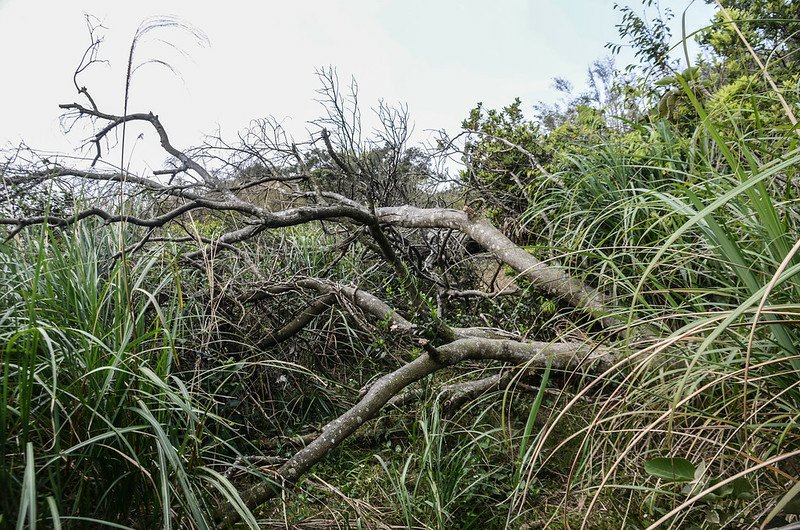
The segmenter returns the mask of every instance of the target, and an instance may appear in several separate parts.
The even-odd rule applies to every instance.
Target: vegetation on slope
[[[719,9],[715,23],[698,36],[707,53],[687,64],[669,59],[669,33],[663,20],[646,21],[632,8],[622,8],[621,35],[632,43],[642,64],[621,74],[603,60],[590,68],[591,92],[567,96],[560,106],[538,105],[536,119],[526,117],[520,100],[496,111],[479,105],[469,113],[459,136],[441,139],[440,154],[461,156],[465,169],[448,187],[426,151],[408,146],[408,117],[402,109],[379,108],[384,130],[362,141],[358,109],[342,94],[334,70],[319,72],[328,113],[307,143],[289,142],[275,122],[256,122],[235,148],[222,140],[185,153],[169,144],[157,115],[111,116],[90,105],[65,105],[78,117],[99,120],[97,143],[119,125],[137,121],[155,127],[175,164],[153,176],[98,172],[17,157],[4,168],[3,220],[10,234],[0,250],[0,337],[3,371],[0,411],[0,527],[206,527],[611,528],[772,528],[797,519],[800,478],[799,234],[798,225],[798,24],[794,2],[740,1]],[[49,188],[47,203],[32,198]]]

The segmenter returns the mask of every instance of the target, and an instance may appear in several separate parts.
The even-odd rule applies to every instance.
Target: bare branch
[[[391,330],[403,333],[410,332],[414,326],[388,305],[373,294],[361,289],[314,278],[300,278],[289,284],[277,284],[269,286],[261,290],[242,297],[242,302],[247,303],[257,301],[267,297],[282,293],[298,288],[315,290],[323,295],[334,295],[344,297],[366,313],[370,314],[378,320],[390,322]]]

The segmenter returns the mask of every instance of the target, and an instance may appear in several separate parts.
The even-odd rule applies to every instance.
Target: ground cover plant
[[[699,35],[707,55],[671,63],[666,26],[622,7],[621,36],[631,42],[643,64],[624,73],[602,60],[589,69],[593,92],[567,95],[560,106],[537,106],[538,118],[527,118],[519,100],[502,109],[473,108],[458,135],[443,135],[433,151],[410,145],[409,113],[380,103],[375,110],[381,126],[371,134],[362,129],[356,85],[344,86],[332,67],[318,71],[324,112],[305,139],[291,138],[274,119],[256,120],[235,141],[220,137],[186,150],[173,144],[163,121],[153,112],[108,113],[78,81],[96,62],[100,43],[95,34],[75,77],[78,101],[61,105],[68,119],[92,124],[92,158],[82,165],[18,148],[1,168],[0,223],[8,229],[0,251],[0,341],[3,371],[0,411],[0,527],[230,528],[791,528],[797,518],[800,468],[798,316],[798,136],[797,20],[789,2],[736,2]],[[151,174],[133,174],[106,153],[109,141],[137,134],[140,127],[156,134],[170,160]],[[187,30],[169,18],[143,24],[131,47],[150,32]],[[464,163],[457,176],[441,170],[436,160],[450,156]]]

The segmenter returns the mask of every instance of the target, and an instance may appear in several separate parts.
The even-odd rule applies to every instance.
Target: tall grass
[[[3,369],[0,390],[0,503],[3,528],[64,527],[211,527],[214,510],[211,496],[236,505],[252,528],[257,525],[223,474],[236,455],[236,441],[225,420],[216,415],[215,391],[219,391],[236,366],[216,369],[204,374],[192,372],[197,353],[191,329],[198,321],[181,289],[184,281],[172,255],[162,250],[144,251],[125,260],[116,259],[119,231],[83,222],[68,230],[56,231],[43,227],[0,246],[0,360]]]
[[[793,180],[800,154],[780,129],[738,124],[747,111],[710,115],[685,82],[683,87],[700,123],[694,133],[678,139],[665,121],[638,130],[649,143],[634,152],[612,142],[570,159],[575,186],[553,192],[527,215],[536,219],[538,208],[568,208],[562,215],[552,215],[562,260],[616,297],[621,318],[650,337],[648,342],[631,345],[616,374],[610,373],[574,398],[562,413],[555,416],[524,460],[528,481],[553,462],[554,454],[577,443],[560,512],[553,518],[588,529],[597,513],[612,510],[631,528],[733,528],[765,525],[798,493],[796,464],[800,448],[800,358],[798,354],[800,302],[797,213],[798,188]],[[607,395],[595,407],[593,422],[558,444],[556,451],[544,450],[563,419],[601,384]],[[655,457],[681,458],[690,461],[696,474],[686,485],[647,473],[644,464]],[[525,504],[516,499],[517,515]],[[776,149],[753,149],[768,144]]]
[[[511,459],[506,456],[501,429],[491,426],[497,418],[487,421],[486,415],[492,416],[501,400],[495,392],[471,403],[459,419],[442,417],[439,400],[433,400],[421,414],[415,428],[409,434],[414,452],[404,459],[387,459],[377,456],[383,471],[383,488],[404,525],[409,528],[479,528],[483,526],[498,527],[502,524],[502,511],[495,508],[502,503],[503,492],[511,485]]]

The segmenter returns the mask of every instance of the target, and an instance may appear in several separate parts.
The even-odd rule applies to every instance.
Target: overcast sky
[[[82,135],[65,136],[59,125],[59,103],[78,101],[71,76],[88,42],[84,13],[94,15],[105,27],[101,57],[111,63],[91,69],[82,80],[106,111],[121,114],[128,47],[138,25],[150,15],[174,15],[206,34],[208,45],[198,44],[179,31],[155,33],[137,52],[136,63],[156,58],[168,62],[181,77],[151,63],[139,69],[133,80],[130,112],[152,111],[160,116],[178,147],[200,143],[203,133],[234,134],[254,118],[276,116],[299,136],[307,121],[319,115],[314,68],[335,65],[342,79],[357,78],[364,107],[374,106],[378,98],[408,104],[419,139],[428,128],[454,131],[478,100],[490,107],[500,107],[520,96],[528,107],[540,100],[553,101],[552,78],[559,75],[581,87],[590,61],[608,54],[603,44],[619,40],[615,26],[620,17],[611,0],[335,0],[225,2],[145,0],[120,2],[107,0],[0,0],[0,147],[25,141],[32,147],[60,151],[76,148]],[[153,148],[154,134],[146,135],[136,151],[149,162],[138,159],[134,172],[157,167],[165,158]],[[712,9],[698,0],[687,10],[690,30],[706,24]],[[672,6],[678,20],[688,1],[662,0],[662,6]],[[165,39],[180,46],[185,56],[157,39]]]

